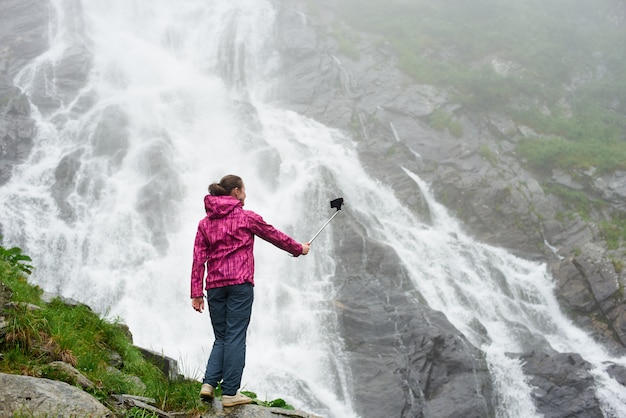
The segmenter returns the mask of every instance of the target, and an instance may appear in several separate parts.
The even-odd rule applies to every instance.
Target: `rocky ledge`
[[[108,417],[125,416],[125,412],[131,408],[141,409],[151,416],[166,418],[171,417],[194,417],[217,418],[225,417],[236,418],[275,418],[284,417],[307,418],[316,418],[316,416],[300,411],[254,405],[242,405],[230,408],[223,408],[220,401],[214,400],[208,411],[202,414],[185,412],[166,412],[157,408],[153,399],[128,395],[114,395],[115,401],[115,412],[106,407],[94,397],[80,388],[64,382],[28,376],[15,375],[0,373],[0,416],[21,416],[44,417],[52,416],[101,417]],[[71,365],[65,364],[56,366],[69,370],[73,369]],[[88,382],[81,374],[81,384]],[[74,369],[72,373],[80,374]]]

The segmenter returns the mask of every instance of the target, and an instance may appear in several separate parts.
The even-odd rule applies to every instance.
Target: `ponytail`
[[[232,190],[236,188],[243,188],[243,183],[242,179],[238,176],[234,175],[226,175],[221,179],[219,183],[213,183],[209,185],[208,190],[211,195],[216,196],[221,196],[230,195]]]

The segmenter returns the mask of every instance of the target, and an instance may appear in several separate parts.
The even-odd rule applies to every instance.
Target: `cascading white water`
[[[192,310],[189,297],[189,281],[193,241],[198,221],[204,216],[203,200],[208,184],[231,172],[243,176],[248,192],[247,207],[303,242],[329,212],[324,170],[306,140],[331,135],[323,126],[310,127],[307,119],[267,106],[262,100],[276,65],[271,58],[271,32],[274,10],[268,1],[131,1],[83,2],[56,0],[52,2],[51,48],[17,76],[17,84],[31,96],[45,93],[63,102],[55,112],[33,110],[39,134],[29,159],[14,171],[11,181],[2,187],[0,208],[6,241],[21,245],[38,267],[31,278],[45,289],[81,301],[130,325],[136,344],[176,358],[187,376],[201,377],[212,341],[208,311],[201,316]],[[346,368],[330,302],[333,296],[330,281],[334,266],[328,262],[331,244],[306,257],[294,258],[262,241],[257,241],[256,297],[248,345],[248,356],[243,385],[265,399],[283,398],[298,407],[327,416],[355,417],[350,400],[350,373]],[[86,86],[74,98],[57,88],[55,75],[68,51],[85,44],[93,59]],[[304,131],[317,130],[303,139]]]
[[[0,210],[6,241],[20,245],[33,258],[37,269],[32,278],[44,288],[83,301],[99,311],[120,317],[130,326],[137,344],[178,359],[185,375],[200,377],[212,342],[208,314],[198,315],[189,303],[189,275],[193,240],[198,220],[204,215],[202,200],[208,184],[231,172],[242,176],[248,189],[247,208],[262,214],[267,221],[305,242],[331,214],[327,202],[341,194],[347,201],[345,212],[366,226],[368,235],[395,248],[419,291],[477,346],[485,351],[499,399],[498,417],[537,417],[520,364],[504,354],[546,344],[562,352],[579,352],[596,367],[593,372],[607,416],[626,416],[624,390],[602,371],[603,360],[626,364],[626,360],[612,358],[560,314],[545,265],[522,260],[503,251],[472,241],[428,194],[428,188],[416,174],[407,172],[425,193],[433,214],[434,225],[425,225],[361,168],[349,138],[300,115],[273,106],[265,99],[279,80],[280,62],[273,49],[271,35],[275,12],[270,2],[259,0],[184,1],[152,0],[112,0],[105,2],[83,2],[81,11],[74,1],[54,0],[51,49],[18,75],[17,83],[32,96],[41,88],[64,103],[53,114],[34,110],[39,132],[31,158],[16,169],[10,182],[0,189]],[[256,294],[243,384],[262,398],[282,397],[295,406],[330,417],[356,417],[350,398],[352,382],[343,354],[332,305],[333,243],[327,234],[321,234],[307,257],[294,258],[257,239]],[[76,97],[64,97],[55,84],[55,69],[68,49],[85,44],[94,57],[86,86]],[[69,163],[58,168],[64,157]]]
[[[519,361],[509,358],[505,353],[516,353],[549,347],[559,352],[577,352],[592,365],[596,394],[607,417],[626,416],[626,393],[621,385],[604,371],[608,362],[626,365],[626,358],[613,358],[591,338],[571,323],[560,310],[553,292],[553,283],[545,265],[520,259],[500,249],[477,243],[465,234],[457,222],[447,214],[444,208],[433,200],[426,185],[415,173],[407,172],[423,192],[429,204],[433,220],[433,227],[425,228],[412,222],[412,216],[398,207],[378,207],[379,212],[392,211],[396,217],[382,221],[380,227],[370,230],[374,236],[379,236],[391,243],[404,260],[416,287],[434,309],[444,312],[449,320],[474,344],[485,352],[500,402],[498,417],[520,417],[540,416],[535,412]]]

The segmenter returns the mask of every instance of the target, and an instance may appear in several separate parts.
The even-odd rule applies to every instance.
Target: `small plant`
[[[201,412],[207,408],[199,399],[198,394],[200,392],[201,384],[199,381],[185,378],[168,381],[163,381],[161,385],[153,389],[159,402],[159,407],[164,410],[175,410],[196,411]],[[221,396],[221,392],[216,391],[215,396]]]
[[[15,304],[12,308],[7,311],[5,334],[0,342],[4,349],[11,350],[17,350],[23,354],[27,354],[38,347],[43,340],[47,330],[47,321],[41,317],[39,312],[30,310],[28,306],[24,304]]]
[[[624,269],[624,262],[621,260],[615,259],[611,259],[611,261],[617,274],[621,274],[621,273]],[[621,286],[620,288],[623,294],[623,285],[619,285]]]
[[[452,120],[449,125],[448,128],[450,134],[456,138],[460,138],[463,134],[463,127],[462,123],[456,120]]]
[[[280,398],[273,400],[267,401],[263,401],[258,398],[256,393],[248,391],[242,391],[241,393],[251,398],[255,404],[266,407],[273,407],[285,409],[290,410],[295,410],[294,407],[286,403],[287,402]]]
[[[445,130],[449,124],[452,118],[450,114],[440,109],[435,109],[437,110],[433,111],[429,118],[430,124],[433,128],[439,131]]]
[[[32,260],[29,256],[22,254],[22,249],[18,247],[14,247],[7,249],[0,245],[0,260],[6,261],[10,265],[17,268],[23,272],[27,274],[31,274],[34,267],[29,264]],[[0,242],[2,241],[2,237],[0,235]]]
[[[487,161],[493,166],[496,166],[497,162],[497,155],[493,152],[489,146],[485,144],[481,144],[479,148],[479,154]]]
[[[447,129],[450,134],[456,138],[460,138],[463,133],[463,125],[459,121],[455,120],[452,114],[448,113],[441,109],[437,109],[433,111],[429,118],[429,122],[431,126],[435,129],[439,131],[443,131]]]
[[[548,184],[544,186],[545,192],[558,196],[566,207],[578,214],[584,219],[588,219],[592,210],[596,207],[601,206],[601,202],[590,199],[587,194],[581,191],[571,189],[562,185],[554,184]]]

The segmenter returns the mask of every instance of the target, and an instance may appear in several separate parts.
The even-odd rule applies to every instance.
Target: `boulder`
[[[33,377],[0,373],[0,416],[14,416],[18,415],[39,416],[48,416],[52,415],[67,416],[114,417],[113,413],[91,395],[77,387],[62,382]]]
[[[62,361],[54,361],[48,365],[50,368],[55,370],[64,374],[69,378],[69,382],[80,387],[85,390],[95,388],[95,385],[86,377],[70,364]]]

